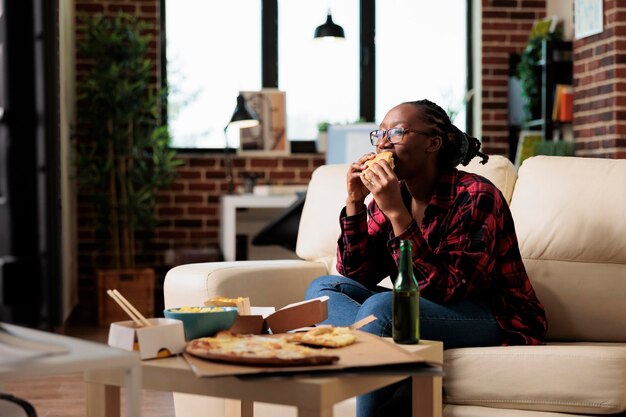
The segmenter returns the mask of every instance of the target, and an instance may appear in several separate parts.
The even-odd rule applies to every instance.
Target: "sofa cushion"
[[[336,257],[337,241],[340,233],[339,218],[340,211],[345,205],[346,195],[346,176],[349,164],[336,164],[321,166],[314,171],[307,190],[307,194],[300,221],[296,248],[296,252],[299,257],[306,260],[317,260],[323,258]]]
[[[596,417],[588,414],[582,415],[583,414],[560,413],[547,412],[523,410],[497,408],[476,406],[458,405],[450,405],[446,404],[443,408],[443,417]]]
[[[168,271],[164,283],[164,299],[166,308],[202,305],[207,298],[215,296],[235,297],[244,295],[250,297],[251,304],[257,306],[268,306],[279,307],[302,300],[309,283],[315,278],[328,273],[327,265],[317,262],[307,262],[300,260],[252,260],[254,261],[215,262],[180,265]],[[275,291],[278,287],[282,291]]]
[[[626,188],[624,184],[626,177],[626,160],[614,160],[587,158],[538,156],[525,160],[520,168],[511,205],[521,252],[530,280],[545,308],[548,321],[548,340],[626,342],[626,309],[623,304],[626,291]]]
[[[517,177],[517,172],[514,166],[508,158],[500,155],[493,155],[489,157],[489,161],[484,165],[480,163],[481,159],[477,158],[472,159],[466,167],[460,166],[457,169],[478,174],[488,179],[501,191],[507,202],[511,201]]]
[[[626,344],[564,344],[558,345],[497,347],[451,349],[444,352],[444,403],[515,409],[572,413],[605,414],[623,413],[626,409]]]

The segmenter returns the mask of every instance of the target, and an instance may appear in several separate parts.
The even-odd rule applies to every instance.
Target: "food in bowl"
[[[208,306],[232,306],[236,307],[241,304],[244,303],[247,297],[239,297],[233,298],[218,296],[207,299],[204,304]]]
[[[220,307],[191,307],[185,306],[183,307],[175,308],[170,310],[171,312],[184,313],[197,313],[216,312],[225,311],[224,308]]]
[[[164,316],[167,318],[177,319],[182,321],[186,339],[190,340],[202,337],[208,337],[219,331],[230,329],[236,320],[238,313],[236,307],[209,307],[183,306],[164,310]]]

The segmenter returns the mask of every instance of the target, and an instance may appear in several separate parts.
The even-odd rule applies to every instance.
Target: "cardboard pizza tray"
[[[441,374],[441,366],[424,360],[423,358],[377,336],[357,330],[353,330],[358,339],[351,345],[340,348],[328,348],[323,352],[340,357],[339,361],[329,365],[302,366],[292,367],[240,365],[211,361],[193,356],[186,353],[183,355],[197,377],[214,377],[231,376],[250,377],[286,375],[320,375],[329,376],[340,373],[344,375],[348,373],[373,373],[398,374],[407,375],[413,373],[428,373]]]

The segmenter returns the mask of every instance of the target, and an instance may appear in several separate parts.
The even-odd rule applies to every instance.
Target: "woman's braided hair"
[[[422,110],[422,117],[425,123],[429,124],[442,139],[442,149],[440,153],[438,162],[441,167],[452,168],[460,164],[466,166],[474,157],[478,156],[482,157],[480,163],[484,164],[488,161],[489,157],[480,151],[481,144],[479,140],[461,131],[451,122],[446,112],[438,105],[428,100],[424,99],[405,103],[416,106]]]

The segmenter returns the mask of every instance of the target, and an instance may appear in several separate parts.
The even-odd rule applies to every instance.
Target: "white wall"
[[[546,15],[549,16],[556,15],[561,19],[563,26],[564,34],[564,38],[568,40],[573,39],[573,16],[574,0],[547,0],[546,5]]]

